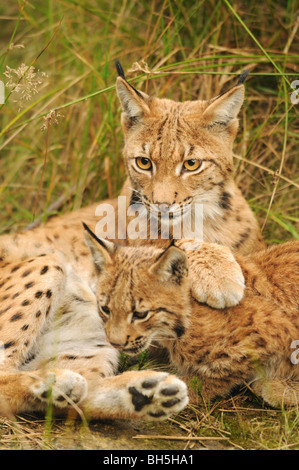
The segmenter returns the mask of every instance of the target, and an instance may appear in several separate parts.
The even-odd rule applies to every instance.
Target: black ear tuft
[[[117,59],[115,62],[116,69],[118,74],[136,93],[139,97],[143,98],[141,93],[128,82],[125,76],[124,71],[119,61]]]
[[[249,74],[249,70],[245,70],[239,77],[238,81],[236,85],[237,86],[243,84],[247,78]]]
[[[124,79],[125,80],[126,80],[125,76],[124,71],[119,61],[117,60],[116,59],[115,64],[118,75]]]
[[[82,222],[84,228],[90,235],[90,236],[98,242],[100,242],[100,240],[98,238],[91,230],[87,225],[86,223]]]
[[[102,242],[102,240],[97,237],[91,230],[87,225],[86,223],[82,222],[84,228],[94,240],[106,249],[107,249],[106,245]]]

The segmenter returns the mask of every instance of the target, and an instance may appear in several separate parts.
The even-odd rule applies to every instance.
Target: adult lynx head
[[[182,207],[186,212],[196,203],[203,204],[204,215],[213,217],[217,214],[221,214],[228,202],[225,190],[232,182],[232,146],[238,127],[237,116],[244,100],[244,87],[241,79],[236,86],[217,97],[206,101],[201,100],[180,102],[152,97],[132,87],[122,75],[117,80],[117,91],[123,111],[121,121],[125,139],[124,156],[133,193],[133,201],[141,203],[148,209],[160,213],[178,210],[173,216],[180,216]]]

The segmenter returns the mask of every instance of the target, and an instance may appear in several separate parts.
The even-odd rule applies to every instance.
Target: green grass
[[[240,130],[234,147],[236,179],[262,226],[265,239],[271,243],[299,238],[298,167],[298,106],[291,103],[291,82],[298,78],[298,13],[295,0],[281,1],[273,0],[245,2],[208,0],[193,2],[186,0],[111,0],[59,0],[31,1],[17,0],[0,4],[1,43],[0,50],[0,79],[7,84],[7,67],[16,70],[24,63],[28,72],[18,79],[21,86],[29,76],[29,66],[46,75],[30,100],[22,103],[16,90],[6,88],[6,103],[0,107],[0,233],[22,230],[36,219],[45,220],[55,212],[64,213],[104,198],[117,195],[124,179],[124,167],[121,156],[123,141],[120,126],[120,110],[115,91],[115,59],[120,59],[128,77],[136,86],[151,94],[180,100],[210,98],[233,85],[243,70],[250,69],[250,76],[246,83],[246,100],[240,115]],[[192,406],[168,425],[185,435],[208,435],[227,437],[223,445],[254,449],[299,448],[298,411],[270,410],[249,394],[242,394],[211,407],[202,403]],[[4,420],[0,427],[0,439],[4,447],[22,448],[33,443],[38,447],[56,448],[60,436],[69,431],[69,425],[36,420],[30,417],[12,424]],[[80,445],[96,446],[97,432],[95,428],[92,440],[83,440],[80,429],[74,440]],[[148,359],[142,356],[137,367],[146,367]],[[130,72],[135,61],[141,66]]]

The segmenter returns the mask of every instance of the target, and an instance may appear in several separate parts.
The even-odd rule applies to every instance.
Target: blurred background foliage
[[[155,95],[179,100],[208,99],[233,85],[243,70],[251,70],[246,83],[246,99],[240,115],[240,130],[234,147],[236,179],[258,218],[267,242],[278,242],[298,237],[298,186],[298,105],[291,103],[291,84],[298,76],[299,57],[298,38],[298,3],[294,0],[237,1],[219,0],[150,0],[43,0],[13,1],[0,4],[0,78],[6,85],[6,103],[0,107],[0,233],[25,229],[34,219],[46,220],[51,214],[67,212],[103,198],[117,196],[125,177],[122,156],[123,139],[120,127],[120,109],[115,90],[115,58],[120,60],[128,78],[133,80],[134,86]]]

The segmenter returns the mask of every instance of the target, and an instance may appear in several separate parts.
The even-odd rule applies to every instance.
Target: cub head
[[[173,209],[174,215],[180,217],[183,209],[187,213],[194,203],[202,204],[205,212],[205,204],[209,214],[214,207],[214,212],[223,210],[223,190],[232,180],[232,147],[238,127],[237,117],[244,99],[244,78],[239,80],[238,84],[226,92],[212,99],[205,101],[200,100],[180,102],[152,97],[132,87],[126,80],[121,69],[116,86],[122,109],[121,121],[125,140],[123,153],[132,191],[132,200],[142,204],[150,211],[162,215],[164,210],[169,213]]]
[[[96,273],[96,293],[99,313],[104,323],[107,338],[113,346],[129,354],[136,354],[147,348],[153,340],[163,343],[163,340],[178,338],[183,334],[188,323],[188,318],[191,310],[187,260],[185,252],[174,246],[170,246],[165,250],[156,249],[151,247],[123,247],[103,239],[98,239],[85,224],[85,240],[90,250]]]

